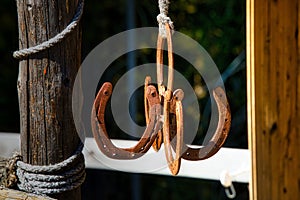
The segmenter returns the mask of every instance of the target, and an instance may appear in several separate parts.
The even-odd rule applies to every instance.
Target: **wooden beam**
[[[23,161],[35,165],[48,165],[60,162],[71,156],[76,149],[80,140],[77,133],[73,119],[72,110],[72,94],[73,84],[79,67],[81,63],[81,28],[79,26],[58,44],[46,50],[30,56],[27,59],[20,61],[19,68],[18,90],[20,110],[21,148],[21,153],[23,157]],[[19,45],[20,49],[32,47],[42,43],[54,37],[68,26],[75,14],[78,4],[78,0],[63,0],[59,1],[47,0],[17,0],[19,31]],[[81,199],[80,188],[78,188],[72,191],[53,196],[59,199]]]
[[[55,200],[55,199],[48,197],[44,196],[40,196],[23,192],[16,190],[15,190],[4,188],[0,186],[0,199],[9,200]]]
[[[251,152],[252,166],[252,178],[250,182],[250,199],[268,199],[277,200],[300,199],[300,158],[299,154],[300,140],[300,62],[300,44],[299,39],[300,17],[299,10],[300,0],[247,0],[247,68],[248,122],[249,147]]]

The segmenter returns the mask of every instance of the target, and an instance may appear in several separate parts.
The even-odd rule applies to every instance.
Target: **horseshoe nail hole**
[[[104,145],[103,144],[103,148],[106,148],[108,146]]]
[[[108,96],[109,94],[109,93],[106,89],[104,92],[104,95]]]
[[[113,152],[112,156],[116,156],[118,154],[114,153]]]
[[[142,146],[140,150],[144,150],[144,146],[143,148]]]
[[[134,157],[135,155],[135,153],[133,153],[132,152],[131,157]]]
[[[186,155],[189,156],[190,156],[190,153],[187,152]]]

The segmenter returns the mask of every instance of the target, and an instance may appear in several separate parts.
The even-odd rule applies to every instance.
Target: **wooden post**
[[[264,200],[268,199],[277,200],[281,200],[300,199],[300,127],[300,39],[299,35],[300,21],[300,0],[247,0],[247,62],[248,118],[249,147],[251,151],[252,161],[252,179],[250,185],[250,200]]]
[[[72,89],[76,74],[81,63],[81,28],[78,27],[60,43],[44,51],[31,56],[28,59],[20,61],[19,68],[18,90],[19,96],[21,132],[21,151],[24,162],[36,165],[45,165],[54,164],[62,161],[69,157],[77,147],[80,140],[77,134],[73,120],[72,111]],[[78,4],[78,0],[63,0],[59,1],[47,0],[17,0],[19,31],[19,45],[20,49],[31,47],[41,43],[53,37],[63,30],[70,22],[74,15]],[[80,188],[67,192],[54,196],[54,198],[63,199],[81,199]]]

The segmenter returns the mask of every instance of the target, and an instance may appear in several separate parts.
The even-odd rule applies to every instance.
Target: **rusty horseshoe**
[[[188,160],[201,160],[206,159],[212,156],[217,153],[224,143],[228,135],[230,129],[231,123],[231,114],[229,104],[226,95],[224,91],[221,87],[218,87],[213,90],[213,96],[218,108],[219,117],[218,118],[218,124],[214,134],[208,143],[208,144],[200,148],[193,148],[185,146],[183,147],[184,151],[183,155],[182,153],[182,158]]]
[[[184,130],[183,108],[182,103],[184,96],[183,90],[178,89],[173,92],[174,76],[174,66],[172,38],[170,25],[166,22],[165,26],[166,32],[166,39],[159,34],[157,40],[156,63],[157,88],[151,84],[151,77],[147,76],[145,79],[144,90],[144,104],[146,123],[146,128],[142,136],[134,147],[121,148],[114,145],[108,135],[105,124],[105,112],[107,103],[112,93],[113,88],[111,83],[105,82],[98,92],[93,104],[91,116],[92,131],[98,147],[107,157],[115,159],[136,159],[144,155],[152,146],[155,151],[158,151],[163,143],[168,166],[173,175],[178,174],[181,163],[181,159],[192,160],[201,160],[209,158],[218,152],[228,136],[231,124],[231,114],[229,104],[224,89],[220,87],[213,89],[212,93],[218,109],[218,125],[213,135],[208,143],[198,148],[192,148],[185,143],[183,138]],[[163,49],[165,40],[167,41],[168,55],[168,81],[166,87],[163,82]]]
[[[177,89],[172,95],[173,83],[174,64],[173,61],[172,46],[171,31],[169,25],[166,23],[166,29],[168,48],[168,78],[167,91],[165,88],[163,81],[163,51],[164,39],[158,35],[157,46],[157,81],[160,100],[163,105],[163,115],[164,121],[163,126],[163,130],[159,132],[156,139],[153,144],[154,149],[158,151],[163,140],[167,161],[171,171],[175,176],[178,172],[180,167],[180,158],[188,160],[202,160],[210,157],[217,153],[226,140],[231,124],[231,114],[229,104],[226,97],[225,91],[220,87],[215,88],[213,91],[213,96],[217,106],[219,115],[218,124],[214,134],[208,144],[203,146],[200,148],[192,148],[183,142],[183,122],[182,101],[185,93],[180,89]],[[151,78],[146,78],[145,83],[145,88],[151,82]],[[174,159],[172,155],[172,151],[170,147],[170,143],[176,154]],[[146,105],[147,101],[145,99],[145,109],[147,109]],[[145,111],[147,119],[147,111]]]
[[[111,158],[118,159],[135,159],[140,157],[144,155],[148,151],[151,146],[157,135],[158,130],[161,129],[161,125],[162,123],[159,118],[161,112],[161,108],[157,91],[154,86],[150,85],[147,87],[146,94],[147,99],[149,103],[149,122],[142,136],[136,145],[132,147],[128,148],[120,148],[116,146],[112,143],[106,130],[104,115],[107,102],[112,94],[112,84],[108,82],[105,82],[100,89],[96,97],[93,105],[91,117],[92,131],[97,144],[102,153]]]
[[[213,96],[217,106],[219,115],[218,120],[218,124],[213,136],[208,143],[208,144],[203,146],[199,148],[194,148],[190,147],[184,143],[182,147],[182,153],[181,157],[186,160],[194,160],[192,161],[202,160],[206,159],[212,156],[218,152],[224,143],[228,135],[230,129],[231,123],[231,114],[229,104],[224,91],[221,87],[218,87],[213,90]],[[183,98],[181,93],[174,93],[175,99],[181,99]],[[182,110],[182,104],[176,104],[175,110],[179,109]],[[175,135],[179,133],[173,133],[170,139],[174,139],[176,141]],[[176,112],[176,118],[182,118],[182,116],[179,116]],[[180,121],[176,120],[176,123],[183,123]],[[173,142],[172,144],[173,148],[176,148]]]

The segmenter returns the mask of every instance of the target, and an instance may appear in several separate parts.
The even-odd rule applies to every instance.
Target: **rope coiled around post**
[[[29,56],[45,50],[55,45],[60,42],[77,27],[82,16],[84,4],[84,0],[81,0],[78,4],[75,14],[69,25],[61,32],[52,38],[42,43],[35,46],[16,51],[13,53],[13,57],[20,60],[24,59]]]
[[[75,189],[83,183],[85,179],[85,172],[84,157],[82,153],[83,145],[81,142],[78,148],[71,157],[59,163],[53,165],[43,166],[39,166],[27,164],[22,161],[17,161],[17,166],[18,188],[23,191],[40,195],[44,195],[55,194]]]

